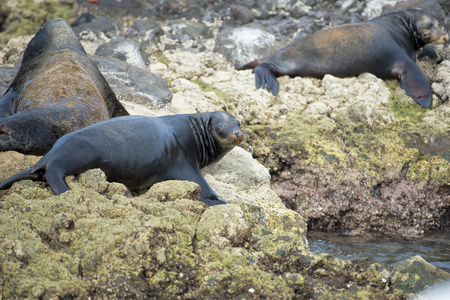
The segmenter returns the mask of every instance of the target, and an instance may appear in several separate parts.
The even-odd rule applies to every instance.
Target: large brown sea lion
[[[276,95],[279,90],[279,84],[276,78],[283,75],[322,78],[326,73],[341,77],[356,76],[365,72],[371,73],[382,79],[398,78],[405,92],[424,108],[430,108],[432,104],[432,93],[428,81],[415,62],[416,51],[428,43],[442,44],[448,41],[448,35],[441,29],[437,20],[425,11],[414,9],[408,9],[387,14],[363,23],[342,25],[317,33],[296,42],[278,51],[263,59],[253,61],[236,69],[254,69],[257,88],[264,88]]]
[[[49,151],[58,138],[68,133],[116,116],[128,115],[128,113],[118,100],[108,84],[96,66],[90,60],[78,39],[67,23],[61,19],[56,19],[43,25],[29,43],[24,53],[22,63],[18,72],[12,83],[0,100],[0,151],[14,150],[26,154],[42,155]]]
[[[141,190],[161,181],[170,180],[187,180],[197,182],[201,187],[201,200],[208,205],[226,204],[227,203],[212,190],[201,174],[199,169],[205,166],[218,161],[236,145],[242,141],[243,137],[239,123],[231,114],[224,112],[211,112],[196,114],[162,116],[164,117],[127,116],[110,119],[68,134],[60,138],[49,152],[45,155],[32,167],[11,177],[0,184],[0,189],[7,189],[15,182],[27,179],[42,181],[47,181],[53,191],[58,195],[70,189],[64,180],[67,175],[79,174],[89,169],[100,168],[105,172],[108,181],[114,181],[123,183],[132,190]]]

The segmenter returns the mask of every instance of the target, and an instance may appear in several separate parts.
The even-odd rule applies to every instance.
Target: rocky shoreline
[[[44,299],[53,297],[72,298],[223,298],[237,299],[256,298],[336,299],[341,296],[347,299],[403,299],[450,275],[428,264],[417,256],[390,268],[374,262],[344,261],[325,254],[314,254],[309,251],[306,237],[307,227],[323,230],[343,230],[356,234],[373,231],[402,236],[420,236],[428,230],[448,228],[450,220],[450,143],[449,139],[450,51],[448,44],[434,48],[437,58],[425,53],[418,64],[432,83],[434,105],[430,111],[422,109],[403,93],[396,81],[383,81],[369,74],[343,79],[327,75],[322,79],[280,77],[280,94],[275,97],[263,90],[255,90],[252,71],[236,71],[233,66],[248,59],[248,55],[263,57],[260,47],[273,51],[295,38],[337,24],[363,20],[381,10],[380,1],[369,1],[362,6],[354,1],[303,1],[294,8],[280,5],[282,1],[224,5],[181,1],[166,1],[160,6],[150,1],[140,15],[124,13],[123,9],[133,10],[135,1],[100,1],[96,3],[72,2],[73,19],[83,12],[92,12],[96,19],[74,26],[86,51],[92,57],[120,100],[131,113],[155,116],[169,114],[227,110],[241,121],[247,141],[216,164],[201,171],[214,190],[232,204],[208,208],[198,202],[198,186],[185,182],[169,182],[156,185],[143,195],[133,197],[123,185],[106,182],[101,171],[93,170],[69,181],[73,190],[60,197],[53,196],[47,185],[28,181],[15,184],[9,191],[0,191],[1,280],[0,293],[5,299],[26,297]],[[17,71],[17,61],[32,36],[17,36],[0,50],[0,94],[5,91]],[[38,158],[11,152],[0,153],[2,163],[0,181],[25,168]],[[448,6],[442,5],[440,12],[448,18]],[[104,15],[106,5],[109,15]]]

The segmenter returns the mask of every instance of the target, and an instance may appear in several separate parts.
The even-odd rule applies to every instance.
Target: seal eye
[[[427,39],[431,38],[430,37],[430,32],[428,31],[424,31],[422,34],[422,38]]]

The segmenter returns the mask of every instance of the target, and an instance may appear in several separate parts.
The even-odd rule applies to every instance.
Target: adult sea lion
[[[101,121],[117,116],[128,115],[128,113],[118,100],[108,84],[98,69],[88,57],[77,37],[66,22],[61,19],[56,19],[43,25],[29,43],[24,53],[22,62],[18,72],[12,83],[0,100],[0,151],[14,150],[26,154],[44,155],[50,149],[57,139],[63,135]]]
[[[164,117],[132,116],[127,116],[110,119],[90,126],[63,136],[55,143],[51,150],[29,169],[14,175],[0,184],[0,189],[7,189],[15,182],[27,179],[42,181],[47,181],[53,191],[58,195],[70,189],[64,180],[65,176],[79,174],[89,169],[100,168],[105,172],[108,181],[114,181],[123,183],[132,190],[138,190],[147,188],[158,182],[168,180],[187,180],[197,182],[201,187],[201,200],[208,205],[227,204],[210,187],[202,176],[199,169],[219,160],[236,145],[242,141],[243,137],[239,123],[231,114],[224,112],[208,112],[208,113],[162,116]]]
[[[424,108],[430,108],[432,104],[432,95],[429,83],[424,75],[415,62],[416,51],[428,43],[442,44],[448,41],[448,35],[440,28],[437,20],[425,11],[414,9],[409,9],[390,13],[363,23],[342,25],[312,35],[287,46],[263,59],[251,62],[236,69],[254,69],[256,85],[257,88],[264,88],[276,95],[279,90],[279,84],[276,78],[283,75],[321,78],[326,74],[342,77],[355,76],[368,71],[381,79],[399,78],[402,89]]]

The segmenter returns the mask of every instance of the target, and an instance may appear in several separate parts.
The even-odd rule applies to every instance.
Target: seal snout
[[[238,129],[236,129],[225,137],[224,138],[216,137],[222,146],[235,146],[239,144],[243,141],[243,133]]]
[[[445,34],[442,38],[442,43],[445,43],[449,41],[449,37],[448,34]]]
[[[236,130],[229,136],[234,136],[227,139],[233,140],[233,144],[236,145],[240,144],[243,140],[243,134],[240,130]]]
[[[442,34],[436,37],[435,40],[432,41],[432,43],[437,44],[443,44],[449,41],[449,35],[444,32],[442,32]]]

